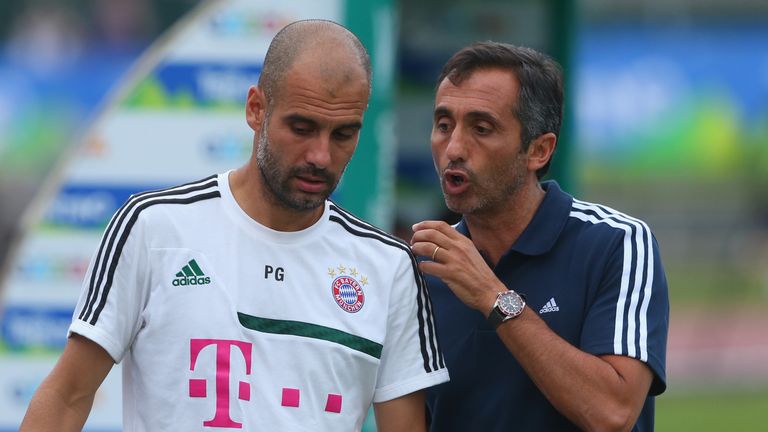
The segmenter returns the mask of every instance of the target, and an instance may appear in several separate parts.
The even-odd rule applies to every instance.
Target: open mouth
[[[465,173],[461,171],[457,170],[448,170],[444,172],[443,179],[445,186],[445,191],[448,193],[455,194],[463,192],[469,185],[469,176]]]
[[[444,178],[446,182],[454,186],[460,186],[466,182],[468,182],[468,175],[462,171],[458,170],[445,170],[444,173]]]
[[[454,186],[459,186],[465,182],[465,176],[460,175],[456,174],[448,174],[450,175],[446,175],[446,180]]]

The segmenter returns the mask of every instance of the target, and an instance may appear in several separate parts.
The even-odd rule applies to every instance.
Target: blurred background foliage
[[[442,64],[458,48],[474,41],[490,39],[531,46],[553,54],[564,64],[567,77],[567,114],[554,177],[579,197],[609,205],[648,221],[659,241],[670,285],[672,317],[668,363],[669,391],[658,400],[658,430],[756,430],[764,428],[768,398],[768,242],[768,3],[763,0],[646,0],[516,1],[427,0],[398,3],[399,17],[397,113],[396,234],[407,238],[411,223],[425,218],[446,217],[428,146],[434,81]],[[53,166],[66,153],[114,85],[144,49],[182,15],[199,3],[195,0],[20,0],[0,3],[0,263],[19,230],[19,219]],[[153,98],[152,82],[135,97]]]

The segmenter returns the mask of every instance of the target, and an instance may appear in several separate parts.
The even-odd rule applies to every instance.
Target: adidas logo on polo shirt
[[[210,284],[211,279],[205,275],[195,260],[193,259],[188,262],[188,264],[182,267],[181,271],[177,272],[172,283],[174,286],[201,285]]]
[[[554,297],[553,297],[543,306],[539,312],[541,314],[551,312],[559,311],[559,307],[556,303]]]

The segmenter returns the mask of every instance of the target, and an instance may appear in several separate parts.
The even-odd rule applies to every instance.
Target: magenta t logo
[[[237,347],[245,360],[246,368],[245,375],[251,375],[251,365],[252,343],[233,340],[203,339],[190,339],[190,371],[194,370],[198,355],[206,346],[215,345],[216,349],[216,377],[215,381],[216,395],[216,410],[214,418],[203,423],[207,427],[242,428],[242,423],[235,422],[230,416],[230,366],[231,350],[233,346]],[[190,397],[207,397],[207,382],[203,379],[190,379],[189,384]],[[250,383],[239,381],[238,400],[250,400]]]

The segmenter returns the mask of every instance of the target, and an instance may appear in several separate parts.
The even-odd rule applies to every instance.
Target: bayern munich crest
[[[365,297],[361,286],[357,280],[349,276],[340,276],[335,279],[332,284],[332,288],[333,296],[338,305],[344,310],[351,313],[356,313],[363,307]]]
[[[362,309],[365,301],[365,295],[362,286],[367,283],[366,278],[362,276],[362,285],[355,277],[345,274],[341,274],[332,281],[332,294],[335,301],[344,311],[351,313],[355,313]],[[339,266],[340,273],[344,273],[345,267]],[[353,275],[357,276],[357,271],[351,268]],[[329,271],[329,275],[336,272]]]

